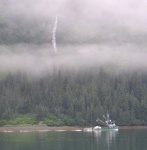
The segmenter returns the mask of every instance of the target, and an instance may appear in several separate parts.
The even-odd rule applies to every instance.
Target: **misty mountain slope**
[[[80,43],[121,43],[131,43],[141,45],[146,45],[146,29],[147,21],[143,18],[146,18],[146,2],[144,1],[141,2],[129,0],[121,1],[112,0],[108,3],[106,0],[102,1],[89,1],[91,0],[82,1],[74,0],[74,2],[70,0],[55,0],[57,1],[49,0],[38,1],[32,0],[28,1],[21,1],[21,2],[17,0],[13,1],[9,0],[5,2],[1,0],[1,4],[0,9],[1,13],[0,22],[0,34],[1,32],[0,42],[1,44],[6,43],[6,44],[13,43],[51,43],[52,29],[54,25],[55,18],[57,14],[59,15],[58,20],[57,35],[57,39],[59,44]]]
[[[0,11],[0,38],[1,68],[8,70],[22,70],[26,72],[31,71],[36,66],[40,73],[52,70],[53,66],[61,66],[66,68],[83,66],[82,67],[92,66],[93,67],[110,66],[114,65],[118,70],[146,70],[146,27],[147,23],[145,19],[146,17],[146,1],[141,2],[129,0],[121,1],[112,0],[109,2],[105,1],[94,1],[86,0],[85,2],[76,0],[72,3],[71,0],[55,0],[57,1],[47,0],[40,1],[28,0],[19,2],[18,0],[13,1],[11,0],[6,1],[1,0]],[[56,18],[57,14],[58,16],[56,36],[56,44],[58,53],[56,59],[54,56],[54,50],[52,45],[53,35],[53,30]]]

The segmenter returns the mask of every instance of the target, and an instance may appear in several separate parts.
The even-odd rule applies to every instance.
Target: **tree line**
[[[115,120],[116,124],[121,125],[147,125],[147,78],[146,73],[139,72],[111,74],[102,69],[98,70],[92,68],[91,70],[75,72],[75,73],[68,71],[60,70],[54,74],[48,74],[43,77],[36,79],[30,78],[27,74],[23,73],[12,73],[1,75],[0,80],[0,125],[13,124],[25,124],[25,119],[28,125],[30,120],[30,124],[34,124],[40,121],[44,121],[48,125],[52,126],[69,125],[79,125],[83,126],[88,125],[96,125],[96,118],[102,119],[103,114],[109,113],[112,120]]]

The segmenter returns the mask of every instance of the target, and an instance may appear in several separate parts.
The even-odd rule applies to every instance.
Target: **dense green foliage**
[[[146,73],[127,73],[117,74],[113,75],[102,70],[98,71],[96,70],[92,70],[80,72],[71,73],[59,70],[57,74],[51,75],[47,75],[41,78],[37,79],[32,79],[25,75],[20,73],[14,74],[9,74],[4,77],[0,79],[0,120],[11,120],[9,123],[14,125],[19,124],[33,124],[37,121],[44,121],[47,125],[51,126],[70,125],[94,125],[97,117],[102,119],[102,115],[109,112],[111,118],[116,121],[117,125],[147,125],[147,80]],[[29,122],[29,118],[22,117],[22,121],[20,115],[26,115],[28,114],[32,114],[36,117]],[[3,124],[1,121],[0,123],[2,126]]]
[[[30,115],[19,115],[15,117],[15,118],[7,120],[0,120],[0,126],[9,125],[13,125],[11,126],[16,125],[14,126],[19,125],[24,125],[22,126],[27,125],[32,125],[36,124],[36,120],[34,116]]]

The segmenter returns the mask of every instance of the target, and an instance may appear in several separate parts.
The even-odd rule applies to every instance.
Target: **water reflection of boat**
[[[114,141],[115,141],[116,137],[116,135],[119,133],[115,130],[107,130],[106,132],[102,132],[100,129],[99,131],[96,130],[92,133],[94,133],[94,137],[99,141],[101,139],[105,139],[107,144],[113,143],[111,142]]]
[[[99,126],[96,126],[92,129],[95,130],[99,130],[103,131],[108,130],[118,130],[118,126],[116,126],[115,122],[110,120],[109,115],[108,113],[107,116],[103,115],[103,116],[105,120],[106,121],[103,121],[98,118],[95,120],[98,122],[100,122],[104,124],[104,126],[103,127]]]

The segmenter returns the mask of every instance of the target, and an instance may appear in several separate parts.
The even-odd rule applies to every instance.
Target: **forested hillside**
[[[0,9],[0,126],[7,125],[13,125],[36,124],[41,121],[50,126],[69,125],[94,125],[97,117],[102,118],[104,114],[109,113],[111,118],[119,125],[147,125],[147,53],[146,31],[147,21],[143,18],[147,18],[146,7],[146,3],[144,2],[138,5],[138,1],[123,2],[115,1],[109,2],[98,0],[94,2],[90,0],[81,1],[77,0],[43,0],[39,1],[31,0],[1,0]]]
[[[0,120],[11,120],[21,115],[34,116],[36,121],[44,120],[46,124],[51,125],[94,125],[97,117],[102,118],[102,115],[108,112],[110,113],[110,117],[115,120],[118,125],[147,125],[147,78],[146,73],[139,73],[135,72],[131,73],[126,73],[112,74],[108,73],[102,69],[98,70],[91,69],[86,71],[78,72],[73,73],[67,71],[61,70],[54,74],[49,74],[41,78],[37,79],[32,79],[26,75],[21,73],[10,73],[4,77],[1,76],[0,85]]]

